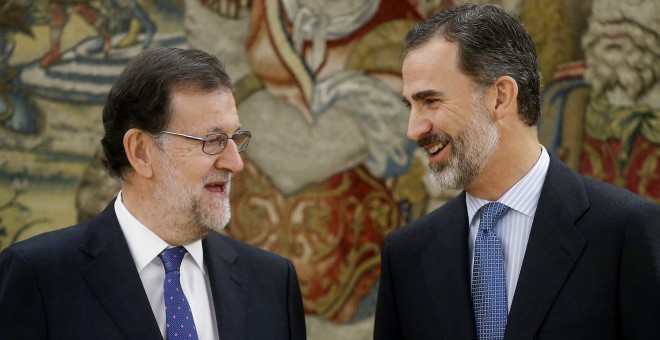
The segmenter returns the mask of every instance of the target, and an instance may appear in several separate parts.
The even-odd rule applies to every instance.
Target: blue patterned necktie
[[[493,228],[510,207],[497,202],[491,202],[481,207],[481,218],[476,240],[474,256],[472,286],[471,290],[477,331],[477,340],[503,340],[507,319],[507,300],[503,253],[501,243]]]
[[[180,281],[180,265],[186,253],[185,248],[181,247],[167,249],[159,254],[164,266],[166,272],[164,282],[164,296],[166,311],[166,331],[168,340],[179,339],[198,339],[197,333],[192,314],[191,309],[182,289]]]

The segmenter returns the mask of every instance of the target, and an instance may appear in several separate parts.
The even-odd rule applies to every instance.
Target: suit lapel
[[[446,209],[463,213],[444,214],[450,217],[446,220],[434,220],[434,238],[429,247],[425,252],[422,259],[425,276],[434,309],[438,314],[438,319],[443,338],[450,339],[475,339],[475,328],[470,291],[469,270],[469,255],[468,244],[469,230],[465,197],[465,193],[461,193],[457,198],[446,204]]]
[[[247,304],[249,288],[247,275],[236,268],[235,263],[238,258],[238,253],[223,239],[224,235],[212,234],[203,241],[204,255],[208,270],[220,339],[241,339],[246,338],[247,327],[246,323],[247,311]]]
[[[555,298],[561,289],[571,270],[579,258],[586,243],[585,239],[575,226],[575,221],[582,215],[589,205],[581,179],[552,155],[551,162],[539,200],[514,297],[508,319],[505,339],[531,339],[538,331]]]
[[[85,253],[92,258],[89,264],[81,273],[92,291],[119,329],[130,339],[162,339],[160,331],[133,260],[115,214],[113,200],[107,208],[96,218],[88,224],[87,237],[80,247],[81,251]]]

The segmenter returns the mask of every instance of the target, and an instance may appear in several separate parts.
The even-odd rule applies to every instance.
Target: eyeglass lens
[[[228,141],[229,137],[223,134],[214,134],[212,135],[207,135],[206,140],[203,145],[203,152],[210,154],[216,154],[221,153]],[[247,147],[251,136],[249,132],[245,131],[241,131],[232,136],[231,139],[233,139],[236,144],[238,152],[244,151]]]

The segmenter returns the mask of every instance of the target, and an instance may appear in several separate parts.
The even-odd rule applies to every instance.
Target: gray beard
[[[483,100],[475,95],[473,98],[473,104],[474,118],[466,128],[457,137],[452,139],[452,153],[449,162],[445,164],[430,164],[431,171],[429,175],[432,183],[437,186],[444,189],[462,190],[468,188],[481,173],[490,158],[496,149],[500,138],[499,131],[492,122],[489,114],[482,104]]]
[[[159,186],[156,195],[158,201],[164,206],[163,212],[170,216],[173,227],[177,227],[183,232],[189,235],[190,239],[200,239],[212,231],[218,232],[224,229],[229,222],[231,215],[231,211],[229,198],[223,200],[219,206],[204,204],[199,197],[195,195],[190,186],[183,185],[186,182],[181,173],[177,169],[168,156],[164,155],[166,165],[168,168],[164,181],[168,185]],[[205,182],[225,180],[226,184],[225,190],[229,196],[231,184],[231,174],[227,173],[223,173],[210,176],[204,180]]]

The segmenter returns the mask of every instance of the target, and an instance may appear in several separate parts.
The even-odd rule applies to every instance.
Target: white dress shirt
[[[501,241],[504,258],[504,268],[506,280],[507,302],[508,309],[510,310],[533,222],[541,191],[547,172],[549,164],[549,155],[542,145],[541,155],[532,169],[497,201],[511,208],[493,228]],[[470,230],[469,244],[471,267],[471,278],[472,273],[474,254],[474,248],[480,220],[479,208],[490,202],[467,194],[466,199]]]
[[[122,192],[118,193],[114,208],[118,219],[149,301],[162,335],[166,340],[166,317],[163,286],[165,275],[164,266],[158,254],[165,249],[172,246],[168,244],[140,222],[127,210],[122,201]],[[202,242],[200,240],[184,246],[188,252],[183,259],[180,270],[181,285],[190,305],[199,339],[218,339],[219,336],[209,280],[204,262]]]

